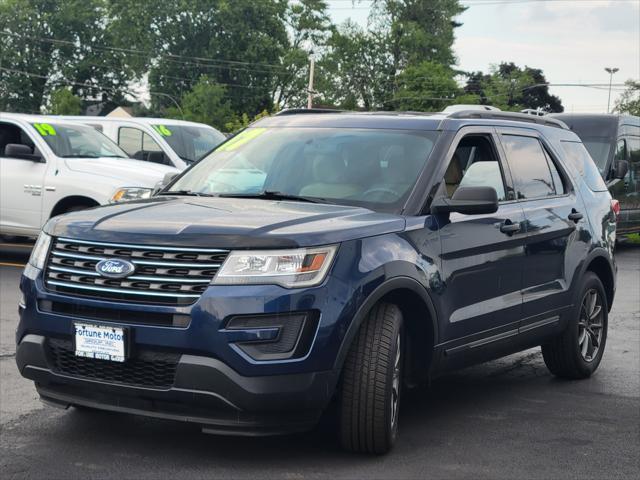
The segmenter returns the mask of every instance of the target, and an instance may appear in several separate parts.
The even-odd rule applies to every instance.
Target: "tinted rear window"
[[[594,162],[583,144],[579,142],[561,141],[561,144],[566,154],[566,157],[572,168],[569,170],[573,170],[583,178],[585,182],[592,191],[604,191],[608,190],[606,184]]]
[[[518,199],[533,199],[556,195],[556,191],[551,171],[541,144],[536,138],[523,136],[505,135],[502,140],[505,148],[514,179]]]

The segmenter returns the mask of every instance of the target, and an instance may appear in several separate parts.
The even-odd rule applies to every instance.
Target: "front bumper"
[[[21,374],[34,381],[42,400],[65,408],[72,405],[78,405],[108,410],[197,423],[207,432],[242,435],[273,435],[308,430],[314,426],[331,398],[337,379],[333,371],[251,377],[242,376],[218,360],[212,358],[183,354],[178,361],[173,386],[164,389],[148,388],[97,381],[65,375],[55,371],[47,344],[48,339],[42,335],[28,334],[18,343],[16,361]]]

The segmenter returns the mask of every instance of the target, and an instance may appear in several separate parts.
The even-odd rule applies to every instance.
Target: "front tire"
[[[579,379],[588,378],[597,370],[603,355],[606,343],[608,322],[608,311],[607,298],[601,281],[593,272],[587,271],[583,279],[579,297],[580,301],[569,322],[564,332],[547,344],[542,346],[542,352],[545,363],[550,371],[557,377],[571,379]]]
[[[381,303],[374,307],[362,325],[345,361],[341,385],[340,402],[340,440],[344,449],[355,452],[383,454],[389,451],[395,443],[398,432],[398,417],[402,384],[402,372],[404,344],[402,315],[400,310],[395,304]]]

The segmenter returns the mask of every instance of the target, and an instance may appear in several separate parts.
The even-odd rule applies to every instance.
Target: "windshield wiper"
[[[276,191],[266,190],[258,193],[231,193],[229,194],[223,193],[216,196],[227,198],[240,198],[274,200],[285,200],[298,201],[312,203],[331,203],[322,198],[314,198],[296,195],[286,194]]]
[[[211,197],[216,195],[202,193],[190,190],[169,190],[171,191],[166,191],[158,193],[158,195],[167,195],[186,196],[207,197]]]
[[[62,155],[62,158],[87,158],[91,159],[100,158],[99,156],[82,154],[71,154],[67,155]]]

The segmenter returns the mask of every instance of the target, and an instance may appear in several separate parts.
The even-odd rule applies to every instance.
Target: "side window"
[[[566,159],[571,166],[569,170],[574,172],[574,176],[581,177],[592,191],[607,191],[607,186],[601,175],[599,170],[586,148],[581,142],[561,141],[562,147],[566,155]]]
[[[617,160],[627,160],[627,154],[626,141],[623,139],[619,139],[617,143],[615,155],[614,159]]]
[[[142,136],[143,132],[137,129],[125,127],[121,127],[118,131],[118,145],[128,154],[133,157],[134,157],[136,153],[143,150],[142,145]]]
[[[517,135],[502,135],[503,143],[512,173],[518,199],[533,199],[556,195],[556,189],[546,154],[541,144],[537,138]]]
[[[640,136],[629,136],[627,146],[628,152],[629,169],[624,180],[627,192],[636,194],[640,193]]]
[[[472,135],[462,139],[458,146],[444,175],[444,186],[446,194],[450,199],[459,187],[468,187],[485,186],[492,187],[496,190],[499,201],[507,201],[506,189],[500,164],[496,155],[492,140],[488,136]]]
[[[552,177],[555,190],[557,195],[561,195],[565,193],[565,186],[559,171],[556,165],[551,156],[544,147],[543,148]]]
[[[153,139],[150,135],[136,128],[128,127],[120,127],[118,131],[118,145],[131,157],[139,160],[148,161],[155,163],[166,164],[170,163],[162,151],[160,147]]]
[[[15,144],[24,145],[30,148],[32,154],[36,148],[30,137],[19,127],[12,124],[0,123],[0,157],[8,157],[6,150],[6,146],[9,144]]]

